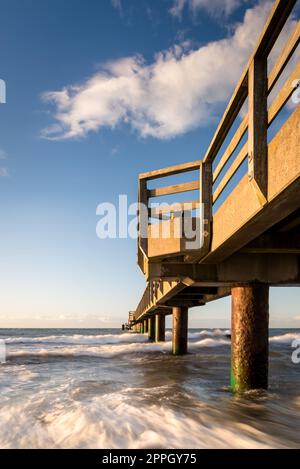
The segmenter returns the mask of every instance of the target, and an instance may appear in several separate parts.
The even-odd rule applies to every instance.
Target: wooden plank
[[[182,212],[188,208],[188,210],[192,209],[193,210],[198,208],[200,203],[199,200],[194,200],[192,201],[186,202],[173,204],[169,205],[154,207],[150,210],[150,217],[153,218],[159,217],[160,215],[172,213]]]
[[[299,43],[300,39],[300,22],[299,20],[290,37],[278,59],[271,72],[268,79],[268,88],[269,94],[275,85],[281,74],[297,47]]]
[[[268,179],[269,183],[268,194],[268,203],[262,208],[257,199],[252,187],[245,175],[214,215],[213,222],[213,235],[211,252],[200,262],[211,263],[217,263],[233,254],[257,237],[285,219],[299,208],[300,178],[299,153],[300,107],[299,105],[269,144],[268,153]]]
[[[268,125],[270,126],[289,99],[295,90],[292,86],[293,82],[299,79],[300,75],[300,60],[295,68],[281,89],[277,97],[274,101],[269,109],[268,114]]]
[[[192,181],[194,182],[190,182],[179,184],[148,190],[148,197],[158,197],[162,196],[175,194],[185,192],[197,190],[199,190],[200,186],[200,185],[199,181]]]
[[[272,48],[276,41],[297,0],[276,0],[272,10],[252,55],[247,65],[244,70],[237,86],[230,100],[203,160],[203,162],[213,162],[225,139],[247,96],[248,71],[250,66],[253,61],[255,56],[262,56],[266,57]]]
[[[286,65],[296,49],[299,43],[300,39],[300,22],[299,20],[287,43],[285,47],[280,55],[269,76],[268,81],[268,92],[270,93],[275,85],[281,74]],[[243,120],[236,132],[229,145],[225,151],[216,168],[213,175],[213,182],[215,182],[218,177],[240,142],[246,131],[248,126],[248,114]]]
[[[247,95],[248,69],[246,69],[243,74],[232,96],[220,122],[212,140],[203,160],[203,162],[212,163],[221,147],[232,125],[239,113],[246,99]]]
[[[220,160],[213,174],[213,183],[214,183],[220,174],[226,164],[236,149],[246,132],[248,127],[248,113],[244,118],[228,146]]]
[[[157,170],[152,171],[143,173],[139,175],[139,179],[145,179],[150,180],[175,175],[180,173],[193,171],[199,169],[199,168],[201,164],[201,160],[191,162],[187,163]]]
[[[229,169],[224,176],[219,185],[215,191],[213,195],[213,203],[215,203],[221,195],[225,189],[227,185],[231,179],[240,167],[243,162],[247,156],[248,152],[248,143],[246,143],[242,148],[240,152],[235,160]]]
[[[289,16],[298,0],[276,0],[272,9],[269,17],[258,41],[258,44],[252,58],[254,58],[254,56],[267,57],[272,49]]]
[[[267,107],[268,89],[267,66],[267,58],[255,57],[249,68],[249,102],[248,125],[248,176],[250,181],[254,180],[258,189],[266,199],[267,195],[268,173],[267,171],[268,151],[267,138],[268,120]]]

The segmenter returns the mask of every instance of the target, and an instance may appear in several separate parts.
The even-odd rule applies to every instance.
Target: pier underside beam
[[[256,389],[267,389],[268,385],[268,339],[269,317],[269,289],[268,285],[262,284],[250,284],[245,286],[237,287],[232,288],[232,343],[231,386],[233,391],[240,392]]]
[[[165,315],[160,313],[157,313],[155,316],[155,341],[157,342],[161,342],[165,341]]]
[[[188,308],[184,306],[180,307],[173,307],[173,334],[172,349],[173,355],[183,355],[187,353],[188,345]]]

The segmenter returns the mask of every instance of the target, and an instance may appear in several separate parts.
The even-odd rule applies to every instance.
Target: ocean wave
[[[43,343],[58,344],[100,344],[98,345],[105,344],[127,343],[136,342],[146,342],[148,339],[147,335],[143,334],[125,333],[124,334],[82,335],[84,334],[64,335],[56,335],[36,337],[27,337],[23,336],[17,337],[10,337],[4,339],[7,344],[39,344]]]
[[[55,357],[60,358],[84,357],[107,358],[111,358],[115,356],[136,353],[155,352],[153,351],[161,352],[169,348],[170,343],[167,342],[159,344],[149,343],[142,344],[136,343],[126,344],[95,346],[67,346],[36,348],[30,348],[18,350],[9,350],[7,353],[7,359],[22,357],[26,358],[35,357]]]
[[[11,360],[22,357],[27,358],[39,357],[44,358],[50,357],[57,358],[96,357],[94,358],[110,358],[132,354],[166,353],[170,353],[172,348],[171,332],[167,331],[166,338],[166,342],[154,343],[148,341],[147,335],[127,333],[116,335],[112,334],[92,336],[93,335],[52,336],[33,338],[16,337],[6,341],[10,345],[7,349],[7,359]],[[195,353],[197,349],[230,346],[229,331],[217,329],[215,330],[203,330],[199,332],[190,332],[188,348],[190,352]],[[300,333],[292,332],[270,337],[270,343],[276,343],[289,344],[296,339],[300,339]]]
[[[123,356],[129,354],[135,354],[155,352],[171,352],[172,344],[171,340],[164,342],[156,343],[148,342],[138,343],[134,342],[126,344],[122,343],[114,344],[108,344],[96,346],[88,345],[66,345],[54,346],[50,345],[46,348],[45,343],[42,348],[38,348],[36,343],[34,347],[28,347],[20,349],[7,350],[7,358],[8,360],[21,357],[28,358],[39,357],[44,358],[48,357],[67,358],[80,357],[111,358],[119,356]],[[189,349],[194,352],[197,348],[206,347],[213,347],[225,345],[229,345],[231,341],[221,338],[217,339],[209,338],[203,338],[203,339],[189,343]]]
[[[230,345],[230,341],[225,339],[218,339],[206,338],[199,341],[190,343],[189,346],[193,348],[200,347],[213,347],[226,345]]]
[[[269,341],[272,343],[276,343],[289,344],[293,342],[296,339],[300,340],[300,333],[298,332],[290,332],[284,334],[270,337]]]
[[[16,337],[8,337],[4,339],[7,344],[22,344],[26,345],[35,344],[62,344],[87,345],[92,344],[99,345],[125,343],[144,343],[148,341],[148,334],[123,333],[121,334],[109,334],[87,335],[82,334],[66,335],[55,335],[35,337],[18,336]],[[202,330],[198,332],[188,332],[188,338],[192,340],[203,336],[214,337],[223,337],[230,334],[229,330],[214,329],[212,330]],[[171,338],[173,333],[167,329],[166,334],[166,338]]]

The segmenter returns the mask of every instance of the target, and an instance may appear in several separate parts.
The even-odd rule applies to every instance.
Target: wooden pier
[[[240,391],[268,387],[268,356],[269,286],[300,286],[300,105],[287,106],[300,78],[300,62],[295,60],[300,36],[300,22],[297,23],[275,62],[270,61],[269,57],[296,4],[296,0],[276,0],[256,47],[239,81],[205,155],[202,160],[140,174],[139,179],[139,219],[138,264],[146,279],[146,288],[139,304],[129,319],[129,325],[149,335],[149,340],[164,341],[165,315],[173,314],[173,353],[179,355],[188,352],[188,308],[199,306],[232,294],[232,371],[231,382],[233,390]],[[160,202],[169,197],[165,205],[153,206],[153,199]],[[272,125],[276,119],[276,133],[272,135]],[[178,194],[178,201],[170,200],[172,194]],[[158,188],[153,188],[153,181],[159,181]],[[270,103],[271,91],[277,95]]]

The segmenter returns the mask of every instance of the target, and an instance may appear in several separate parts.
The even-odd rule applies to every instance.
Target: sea
[[[171,331],[167,330],[165,343],[150,343],[146,335],[112,329],[0,329],[0,338],[6,343],[6,362],[0,365],[0,448],[89,448],[122,449],[243,448],[300,448],[300,365],[292,361],[293,341],[300,338],[300,329],[270,329],[270,386],[268,392],[256,391],[234,396],[230,391],[230,331],[221,329],[189,329],[189,354],[181,357],[171,356]]]

